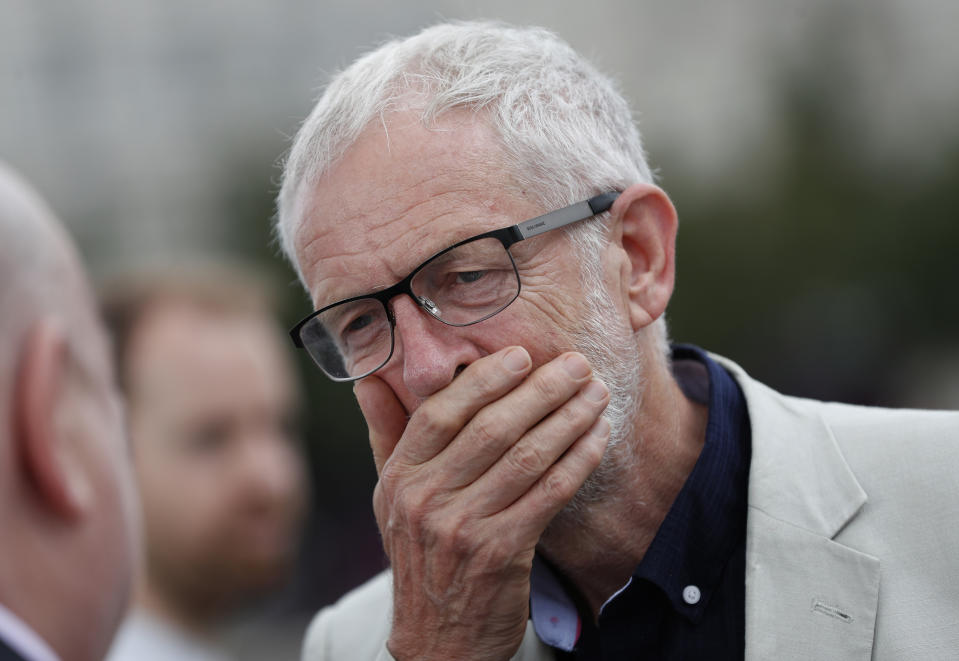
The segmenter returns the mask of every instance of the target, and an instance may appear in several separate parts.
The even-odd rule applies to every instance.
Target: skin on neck
[[[617,472],[605,498],[579,513],[575,520],[562,511],[550,525],[540,542],[537,550],[560,570],[579,590],[596,619],[605,601],[626,584],[643,557],[695,464],[704,445],[708,406],[687,399],[663,360],[649,360],[645,374],[646,385],[642,403],[636,416],[634,438],[614,450],[629,469]],[[648,356],[653,347],[642,347]]]

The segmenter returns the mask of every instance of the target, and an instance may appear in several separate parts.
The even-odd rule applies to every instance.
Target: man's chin
[[[233,574],[236,586],[243,586],[243,591],[253,596],[267,592],[278,587],[290,573],[292,566],[292,558],[287,555],[281,556],[250,556],[243,558],[238,558],[234,565]]]
[[[194,598],[197,603],[206,603],[209,609],[216,611],[221,610],[226,614],[247,602],[257,600],[280,588],[291,573],[293,563],[291,554],[277,555],[237,554],[235,547],[231,552],[218,554],[216,560],[216,567],[210,566],[210,570],[202,575],[194,576]]]

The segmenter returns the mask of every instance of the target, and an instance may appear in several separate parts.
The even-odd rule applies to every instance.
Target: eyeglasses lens
[[[417,303],[432,316],[449,325],[466,326],[487,319],[507,307],[519,293],[519,278],[510,255],[498,239],[488,237],[475,240],[441,253],[420,267],[411,278],[410,288]],[[393,330],[384,304],[377,298],[362,298],[332,306],[314,317],[300,329],[301,340],[316,363],[334,380],[349,380],[368,375],[388,361],[393,351]]]

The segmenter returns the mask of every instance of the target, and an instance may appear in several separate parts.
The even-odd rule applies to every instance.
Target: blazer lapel
[[[746,559],[746,659],[807,659],[814,658],[871,659],[880,579],[880,560],[834,541],[835,536],[861,509],[868,498],[848,467],[827,425],[818,413],[816,403],[787,398],[750,379],[737,365],[717,357],[742,386],[749,411],[752,436]]]
[[[878,597],[880,571],[877,559],[844,546],[822,536],[769,516],[759,510],[751,509],[747,525],[746,596],[746,659],[832,659],[867,660],[871,658]]]

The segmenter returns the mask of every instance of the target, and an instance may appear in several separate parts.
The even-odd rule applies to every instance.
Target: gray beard
[[[609,497],[614,490],[635,467],[632,441],[635,431],[635,423],[645,387],[645,357],[637,345],[637,338],[613,303],[604,286],[588,288],[584,316],[579,328],[573,330],[574,347],[590,362],[595,377],[603,381],[609,389],[610,399],[603,416],[610,425],[610,435],[607,447],[600,464],[587,479],[558,516],[566,523],[580,524],[590,506]]]

